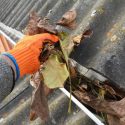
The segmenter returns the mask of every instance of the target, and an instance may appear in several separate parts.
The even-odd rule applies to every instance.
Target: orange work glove
[[[46,39],[47,40],[51,40],[53,42],[57,42],[59,40],[57,36],[49,34],[50,33],[46,33],[42,34],[39,34],[31,36],[26,36],[21,40],[17,43],[17,45],[11,50],[7,52],[14,57],[19,68],[20,76],[22,76],[26,74],[31,74],[36,72],[39,68],[40,64],[39,59],[38,60],[42,47],[42,46]]]

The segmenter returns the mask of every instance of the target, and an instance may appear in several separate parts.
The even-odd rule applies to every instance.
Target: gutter
[[[89,110],[81,103],[72,95],[71,94],[71,99],[84,113],[89,117],[98,125],[103,125],[105,124],[100,121],[102,120],[100,120]],[[105,78],[99,74],[94,71],[90,69],[88,69],[82,66],[79,67],[81,68],[77,70],[79,71],[85,76],[91,79],[93,79],[95,77],[102,81],[106,79],[107,78]],[[2,34],[5,38],[6,36],[6,38],[12,45],[16,45],[15,41],[14,41],[9,37],[2,31],[0,29],[0,34]],[[62,92],[70,98],[70,93],[64,88],[59,88]],[[77,64],[78,66],[79,64],[71,59],[71,60],[74,66],[75,65]],[[22,34],[20,38],[20,39],[25,35]]]

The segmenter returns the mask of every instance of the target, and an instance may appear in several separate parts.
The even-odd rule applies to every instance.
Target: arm
[[[11,67],[12,66],[9,66],[7,61],[6,60],[1,57],[3,56],[0,56],[0,102],[11,92],[14,86],[14,73]]]

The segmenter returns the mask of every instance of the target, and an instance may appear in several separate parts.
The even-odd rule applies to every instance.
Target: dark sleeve
[[[12,68],[7,64],[6,60],[5,60],[0,57],[0,103],[9,93],[10,95],[11,90],[12,91],[14,83],[14,76]]]

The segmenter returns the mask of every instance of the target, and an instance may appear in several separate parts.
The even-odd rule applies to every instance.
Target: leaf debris
[[[83,33],[76,36],[72,36],[74,37],[72,38],[74,43],[78,45],[82,42],[80,41],[82,41],[87,38],[90,38],[92,36],[93,32],[91,29],[87,29],[87,30],[83,32]]]
[[[43,75],[44,79],[44,83],[46,83],[46,85],[50,88],[56,88],[63,87],[64,81],[68,78],[69,74],[68,70],[67,69],[66,64],[59,61],[58,57],[55,55],[51,55],[47,61],[46,60],[45,67],[41,72]]]
[[[97,111],[102,112],[107,114],[108,122],[111,125],[124,125],[125,123],[125,112],[124,108],[125,102],[125,97],[118,91],[115,90],[113,86],[111,86],[107,84],[106,83],[102,84],[98,81],[94,82],[95,81],[85,83],[86,80],[82,81],[82,76],[80,76],[76,72],[76,71],[73,67],[69,65],[69,56],[73,49],[76,44],[79,45],[84,39],[89,38],[93,35],[93,30],[89,29],[86,30],[82,33],[72,37],[66,33],[58,32],[54,26],[50,24],[48,19],[39,17],[34,11],[30,16],[30,19],[28,24],[25,30],[25,34],[30,35],[34,35],[40,33],[45,33],[45,32],[58,35],[60,39],[60,43],[57,45],[50,46],[49,42],[43,47],[43,51],[41,52],[40,59],[42,65],[40,69],[40,75],[38,71],[37,73],[39,74],[33,74],[36,76],[32,76],[31,81],[31,82],[35,88],[35,90],[33,94],[33,97],[31,109],[31,120],[33,120],[38,116],[45,121],[46,121],[49,115],[49,111],[46,97],[51,91],[52,90],[48,88],[52,88],[63,87],[64,84],[66,80],[70,75],[72,79],[72,84],[73,94],[81,101],[91,107]],[[59,25],[64,26],[70,29],[74,29],[76,26],[76,18],[77,14],[75,10],[69,10],[69,11],[65,13],[62,17],[56,24]],[[67,87],[65,88],[71,90],[71,87],[69,87],[69,83],[67,81],[65,85]],[[42,75],[44,78],[40,79]],[[116,122],[114,123],[115,118]],[[77,80],[78,75],[79,77]],[[75,86],[74,84],[75,81]]]
[[[30,120],[34,120],[38,115],[44,122],[47,121],[47,120],[49,116],[49,110],[47,102],[47,98],[46,97],[47,93],[45,92],[44,85],[42,82],[42,80],[40,80],[40,75],[38,71],[34,76],[35,76],[34,78],[36,79],[34,79],[36,86],[36,88],[33,93],[31,107]]]
[[[60,20],[55,24],[59,25],[64,26],[70,29],[72,29],[76,28],[76,21],[75,21],[77,14],[75,9],[72,9],[70,10],[64,14]]]
[[[36,12],[33,11],[30,13],[30,17],[28,18],[30,18],[28,23],[25,29],[24,30],[24,34],[27,35],[33,35],[43,33],[48,33],[57,34],[57,31],[54,25],[49,23],[49,19],[45,18],[47,17],[43,18],[39,16],[38,15]]]

